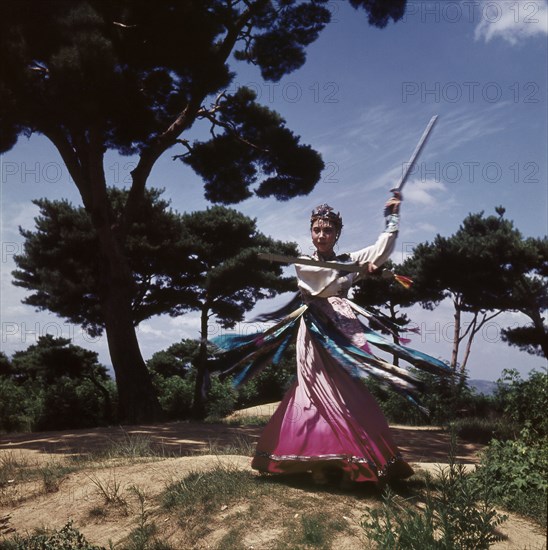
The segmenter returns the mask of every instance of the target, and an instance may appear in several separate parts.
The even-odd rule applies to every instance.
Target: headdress
[[[339,212],[335,212],[333,208],[325,203],[318,206],[312,210],[310,222],[311,228],[316,220],[322,220],[330,222],[336,227],[337,231],[337,240],[340,235],[343,225],[342,218]]]

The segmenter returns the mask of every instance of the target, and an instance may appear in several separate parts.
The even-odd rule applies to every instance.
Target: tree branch
[[[242,137],[237,130],[232,124],[228,123],[222,122],[215,118],[214,114],[210,111],[201,110],[198,114],[198,118],[203,118],[209,120],[212,124],[210,132],[215,139],[216,136],[214,132],[214,127],[219,126],[225,129],[234,137],[239,141],[252,148],[260,152],[267,153],[270,151],[257,145]]]
[[[83,202],[86,207],[90,205],[90,201],[89,190],[85,180],[84,172],[81,163],[75,150],[63,132],[58,128],[49,128],[47,129],[41,129],[42,133],[50,140],[59,152],[68,170],[70,175],[79,191]]]
[[[145,186],[153,166],[161,155],[169,148],[175,144],[181,133],[191,127],[195,120],[200,107],[208,93],[207,89],[197,88],[192,95],[189,101],[180,113],[164,132],[155,138],[151,144],[142,152],[136,168],[131,172],[133,182],[130,189],[123,217],[123,227],[127,228],[128,223],[133,219],[143,198]],[[250,4],[228,31],[217,53],[219,62],[225,63],[232,51],[239,37],[242,30],[257,10],[266,4],[267,0],[259,0],[253,4]]]

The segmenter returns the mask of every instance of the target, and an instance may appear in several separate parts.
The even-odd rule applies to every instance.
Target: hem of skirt
[[[255,453],[252,463],[252,468],[265,473],[284,474],[308,472],[319,469],[341,469],[349,474],[351,480],[356,482],[369,481],[377,482],[392,479],[403,479],[411,476],[414,472],[410,465],[405,462],[400,454],[394,455],[380,468],[369,459],[357,456],[336,454],[330,454],[310,456],[302,455],[277,455],[259,451]]]

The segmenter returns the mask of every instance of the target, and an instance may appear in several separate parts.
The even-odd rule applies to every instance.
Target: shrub
[[[0,431],[12,432],[17,431],[33,431],[42,406],[40,396],[33,392],[30,387],[24,387],[17,384],[12,380],[8,378],[0,377]]]
[[[493,500],[488,483],[480,477],[474,479],[467,475],[463,465],[455,463],[454,454],[456,446],[456,435],[452,433],[452,448],[448,468],[441,469],[436,492],[428,488],[425,497],[424,507],[413,506],[409,501],[402,501],[388,489],[384,492],[384,505],[379,509],[373,509],[367,512],[360,523],[368,539],[376,543],[385,550],[426,550],[485,549],[501,538],[495,534],[495,528],[507,518],[497,513],[493,506]]]
[[[104,424],[104,417],[105,405],[103,397],[89,380],[80,380],[62,376],[53,383],[44,386],[44,402],[42,411],[35,427],[40,430],[86,428]]]
[[[232,379],[227,379],[222,381],[217,377],[212,377],[206,407],[207,420],[212,421],[218,421],[235,410],[237,399],[237,392],[233,386]]]
[[[169,376],[165,378],[158,374],[153,377],[155,387],[158,393],[158,398],[161,406],[168,420],[177,420],[189,418],[192,408],[195,376],[190,376],[182,377],[178,375]]]
[[[105,548],[89,544],[80,532],[72,526],[72,522],[70,520],[61,530],[48,533],[35,534],[24,538],[18,535],[9,540],[0,541],[0,550],[72,550],[76,549],[83,550],[105,550]]]
[[[482,456],[480,465],[476,475],[485,478],[490,486],[495,500],[507,509],[532,518],[542,525],[546,525],[546,505],[548,494],[548,456],[546,452],[548,445],[548,437],[543,437],[536,441],[532,441],[526,428],[517,440],[504,441],[492,440]]]
[[[494,397],[507,418],[520,427],[527,426],[531,436],[535,437],[548,435],[548,417],[545,412],[546,404],[546,397],[548,390],[548,372],[531,371],[527,380],[523,380],[517,371],[504,369],[498,383],[498,387]]]
[[[503,418],[493,418],[489,416],[487,417],[471,417],[459,418],[450,424],[460,438],[473,442],[487,444],[494,438],[502,440],[506,440],[512,438],[517,427],[512,423],[507,421]]]

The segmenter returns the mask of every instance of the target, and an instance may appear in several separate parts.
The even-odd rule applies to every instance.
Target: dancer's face
[[[336,227],[329,221],[319,219],[314,221],[311,230],[312,241],[318,252],[323,255],[328,255],[332,253],[337,239],[337,234]]]

